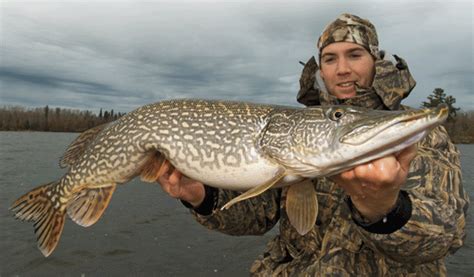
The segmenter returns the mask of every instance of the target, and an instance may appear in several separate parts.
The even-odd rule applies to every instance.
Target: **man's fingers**
[[[158,178],[158,181],[164,190],[169,194],[171,194],[174,190],[175,192],[175,187],[179,185],[182,177],[182,174],[176,169],[172,169],[174,170],[170,173],[166,172]]]
[[[167,173],[166,173],[162,174],[162,175],[158,177],[158,182],[162,187],[165,186],[169,186],[169,174]]]
[[[172,173],[171,173],[169,177],[169,181],[172,185],[176,185],[179,184],[182,176],[182,173],[176,169],[174,169]]]
[[[344,190],[346,194],[351,196],[360,195],[361,193],[360,182],[355,177],[355,175],[354,170],[351,170],[335,175],[331,177],[331,180],[337,184]]]
[[[355,179],[355,174],[354,169],[352,169],[332,176],[330,177],[333,181],[337,183],[341,182],[345,182],[350,181],[354,179]]]
[[[401,151],[397,156],[397,158],[402,168],[406,171],[407,171],[409,167],[412,160],[416,157],[418,148],[417,145],[413,145]]]
[[[170,167],[171,166],[169,162],[165,160],[162,164],[159,170],[162,174],[163,175],[167,175],[168,171],[169,171]]]
[[[371,171],[373,171],[374,166],[372,162],[368,162],[370,163],[360,165],[354,168],[353,170],[354,174],[354,178],[365,180],[369,175],[370,177]]]
[[[392,191],[395,189],[399,189],[399,185],[404,183],[406,173],[412,159],[416,156],[417,148],[416,146],[410,146],[399,153],[386,156],[362,165],[357,166],[353,169],[332,176],[331,179],[341,187],[347,194],[356,199],[366,201],[365,197],[370,198],[376,197],[381,193],[385,191]]]
[[[174,198],[178,198],[181,197],[181,183],[180,185],[182,175],[178,170],[174,169],[171,173],[171,174],[166,173],[161,176],[158,181],[159,181],[163,190],[170,196]]]

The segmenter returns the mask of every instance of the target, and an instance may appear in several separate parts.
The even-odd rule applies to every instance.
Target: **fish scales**
[[[145,106],[127,115],[121,120],[112,124],[100,133],[81,158],[72,166],[66,176],[66,194],[76,190],[78,186],[86,184],[105,184],[126,182],[146,160],[149,152],[158,150],[166,155],[167,159],[189,176],[208,174],[215,174],[215,170],[222,170],[223,174],[209,183],[220,182],[224,175],[233,183],[236,176],[232,176],[232,168],[243,170],[243,165],[250,167],[261,162],[266,169],[272,167],[269,163],[260,160],[256,143],[260,132],[264,128],[269,116],[276,108],[269,106],[244,103],[194,101],[167,101]],[[235,185],[242,189],[246,189],[245,182],[240,181]],[[168,120],[155,120],[158,118],[165,118]],[[273,174],[274,169],[268,174]],[[186,111],[183,115],[180,111]],[[163,129],[168,132],[162,133]]]
[[[157,149],[164,154],[170,162],[187,176],[198,179],[206,179],[208,184],[217,185],[225,181],[231,188],[235,182],[234,189],[249,189],[255,182],[255,177],[237,178],[245,172],[272,176],[278,167],[263,159],[258,149],[258,136],[267,123],[270,115],[275,111],[275,107],[267,105],[259,105],[237,102],[216,102],[187,100],[189,101],[170,101],[162,102],[157,105],[146,106],[137,112],[149,115],[139,120],[137,124],[148,126],[153,122],[155,113],[166,114],[166,118],[172,118],[172,120],[166,120],[165,124],[158,122],[155,127],[158,131],[151,134],[149,138],[142,141],[142,148],[149,149]],[[161,134],[160,130],[172,130],[173,137]]]
[[[108,205],[117,184],[124,183],[138,175],[146,182],[156,182],[168,162],[187,176],[209,185],[222,188],[247,191],[226,204],[225,208],[245,199],[255,196],[270,188],[290,184],[289,194],[294,196],[287,199],[287,213],[292,223],[300,234],[305,234],[313,226],[317,213],[317,199],[313,188],[307,184],[308,178],[331,175],[351,168],[357,165],[398,151],[418,141],[446,118],[448,109],[444,106],[433,109],[398,112],[374,111],[351,107],[318,107],[302,108],[224,101],[190,100],[169,100],[143,106],[113,122],[95,127],[82,134],[69,146],[59,165],[69,167],[68,172],[58,180],[38,187],[27,193],[14,202],[11,208],[17,218],[34,222],[39,248],[45,256],[49,256],[56,246],[63,229],[65,213],[77,224],[86,227],[95,223]]]

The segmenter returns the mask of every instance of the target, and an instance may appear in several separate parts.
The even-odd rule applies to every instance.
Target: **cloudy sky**
[[[171,98],[209,98],[243,100],[267,103],[297,105],[295,97],[299,88],[298,81],[302,68],[298,62],[317,54],[315,43],[324,26],[345,11],[371,20],[378,30],[381,49],[405,57],[418,84],[405,104],[417,107],[438,86],[457,99],[456,105],[465,110],[474,110],[473,61],[473,1],[310,1],[150,1],[41,1],[1,0],[1,22],[0,99],[1,105],[19,105],[31,107],[48,105],[97,111],[101,108],[127,112],[143,104]]]

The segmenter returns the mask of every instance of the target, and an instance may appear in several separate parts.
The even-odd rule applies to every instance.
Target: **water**
[[[58,161],[67,145],[78,135],[69,133],[15,132],[0,132],[0,276],[153,276],[246,276],[251,263],[263,250],[266,243],[276,233],[275,229],[263,236],[232,237],[208,230],[195,222],[186,209],[177,201],[166,196],[157,185],[133,181],[117,189],[110,204],[102,218],[94,225],[88,228],[81,227],[67,219],[59,245],[50,257],[45,259],[37,248],[32,224],[15,220],[8,208],[15,199],[35,186],[57,179],[65,170],[58,168]],[[471,261],[474,254],[474,240],[469,236],[465,246],[447,259],[448,270],[451,276],[472,276],[474,266]],[[472,199],[474,199],[474,145],[459,145],[462,155],[464,184]],[[473,219],[471,215],[467,221],[468,236],[474,230]],[[474,208],[470,207],[470,216]]]

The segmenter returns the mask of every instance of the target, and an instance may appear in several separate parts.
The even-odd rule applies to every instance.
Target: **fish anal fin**
[[[37,237],[37,243],[38,247],[45,257],[49,256],[57,246],[64,226],[65,210],[61,202],[53,202],[54,192],[49,188],[58,184],[56,181],[48,184],[40,186],[22,196],[14,202],[10,208],[15,214],[14,216],[19,219],[27,221],[34,221],[35,233]],[[56,194],[55,201],[59,201],[59,198]]]
[[[280,181],[286,174],[284,170],[279,170],[278,172],[272,179],[265,183],[249,190],[234,198],[225,204],[221,209],[222,210],[230,208],[233,205],[239,202],[259,195],[272,187]]]
[[[59,166],[62,168],[73,165],[84,152],[87,147],[97,136],[109,123],[106,123],[101,125],[94,127],[83,132],[69,145],[64,154],[60,159]]]
[[[291,185],[288,189],[286,197],[286,212],[290,222],[295,228],[299,234],[304,235],[314,228],[318,212],[318,202],[316,192],[312,183],[309,179],[304,180],[304,181]]]
[[[116,185],[112,184],[108,186],[99,187],[95,188],[87,188],[80,191],[76,193],[73,197],[68,203],[67,208],[67,212],[70,218],[76,223],[81,226],[86,227],[93,225],[102,215],[105,210],[109,204],[114,191],[115,191]]]
[[[158,152],[156,152],[145,162],[141,170],[140,177],[142,181],[152,183],[157,181],[159,177],[169,170],[173,166],[169,162],[163,155]]]

